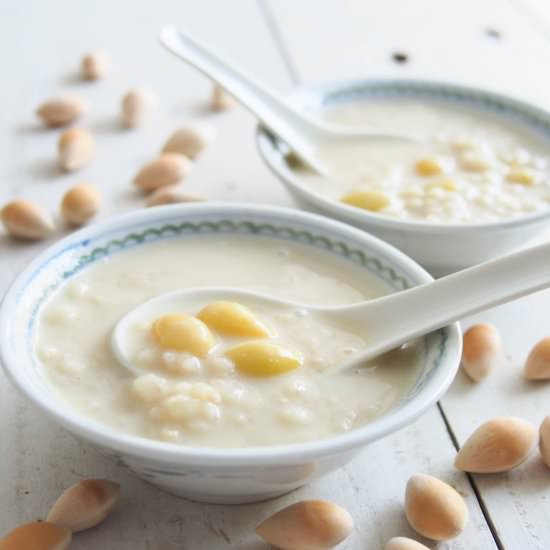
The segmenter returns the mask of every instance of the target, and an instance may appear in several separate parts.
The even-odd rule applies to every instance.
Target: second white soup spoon
[[[417,147],[421,144],[409,137],[390,134],[372,133],[332,127],[310,118],[294,109],[265,86],[223,60],[210,49],[188,34],[178,30],[172,26],[166,26],[161,30],[160,41],[171,52],[192,65],[219,84],[229,92],[246,108],[285,143],[308,166],[324,176],[332,176],[334,169],[328,164],[330,155],[323,154],[329,149],[334,151],[341,157],[348,151],[361,147],[379,146],[388,147]]]

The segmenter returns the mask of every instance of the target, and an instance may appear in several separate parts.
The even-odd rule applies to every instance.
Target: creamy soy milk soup
[[[68,400],[77,410],[120,431],[189,446],[239,447],[309,441],[351,430],[381,416],[413,385],[419,370],[419,343],[409,344],[351,373],[330,374],[326,371],[366,345],[362,337],[347,327],[333,327],[299,309],[279,310],[219,300],[186,310],[160,311],[133,322],[126,336],[135,373],[118,364],[110,348],[112,328],[127,312],[149,299],[169,291],[198,286],[227,286],[255,290],[300,303],[323,304],[345,304],[388,293],[382,283],[348,261],[304,246],[274,239],[216,235],[166,240],[127,250],[90,266],[57,291],[39,313],[34,347],[46,373],[62,399]]]
[[[319,151],[321,157],[331,168],[332,178],[322,178],[304,170],[298,170],[302,184],[311,190],[333,200],[393,218],[439,223],[464,224],[488,222],[511,218],[547,209],[550,202],[550,145],[542,136],[527,128],[510,123],[487,112],[461,108],[441,102],[425,102],[402,99],[398,101],[389,99],[334,106],[322,111],[324,118],[331,123],[375,132],[409,136],[418,142],[413,144],[376,142],[350,150],[330,149]]]

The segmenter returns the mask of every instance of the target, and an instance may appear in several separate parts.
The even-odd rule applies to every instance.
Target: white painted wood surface
[[[198,164],[189,182],[189,190],[220,200],[242,200],[292,206],[288,196],[261,163],[253,147],[253,120],[240,109],[221,115],[207,114],[204,108],[210,91],[210,83],[160,49],[155,34],[167,20],[189,28],[223,50],[225,55],[283,91],[289,89],[295,79],[306,82],[353,76],[414,76],[456,80],[506,91],[550,107],[550,45],[540,29],[535,28],[521,5],[492,0],[458,2],[375,0],[284,0],[260,1],[186,0],[73,2],[66,0],[5,1],[0,26],[4,46],[0,51],[0,66],[4,67],[0,117],[0,202],[15,196],[33,198],[54,211],[65,188],[81,180],[99,184],[107,197],[101,217],[139,207],[143,202],[131,189],[130,180],[141,163],[154,156],[171,130],[192,118],[207,118],[219,130],[219,138]],[[483,550],[497,548],[468,478],[451,467],[455,449],[439,410],[434,408],[415,424],[375,444],[351,465],[315,484],[271,502],[235,507],[200,505],[169,496],[144,483],[46,421],[16,395],[4,377],[0,378],[0,535],[19,523],[45,517],[48,507],[62,490],[81,477],[107,477],[121,482],[124,496],[116,512],[99,528],[74,538],[74,550],[268,549],[253,533],[254,524],[288,503],[305,498],[328,498],[347,507],[358,526],[343,548],[348,550],[379,549],[390,536],[413,534],[402,513],[402,501],[406,479],[414,472],[432,473],[454,484],[466,497],[472,519],[461,537],[436,548]],[[549,412],[549,386],[530,387],[520,380],[520,364],[531,344],[550,330],[547,314],[550,298],[546,293],[478,317],[495,321],[502,330],[512,359],[496,376],[475,388],[460,375],[442,405],[459,442],[482,420],[494,414],[511,413],[536,421]],[[545,495],[550,487],[550,474],[535,457],[511,475],[479,477],[474,480],[505,549],[550,548],[550,503]],[[58,175],[54,161],[57,131],[41,130],[32,113],[42,99],[63,92],[78,92],[88,98],[93,108],[84,122],[98,136],[98,159],[77,175]],[[117,115],[121,94],[132,85],[151,86],[161,95],[161,113],[149,127],[132,132],[120,130]],[[93,84],[79,82],[74,73],[81,52],[100,46],[112,52],[116,66],[108,81]],[[0,293],[34,254],[49,243],[21,246],[0,235]],[[410,64],[396,65],[391,58],[392,51],[406,51],[411,57]],[[501,41],[483,34],[486,27],[501,30]]]

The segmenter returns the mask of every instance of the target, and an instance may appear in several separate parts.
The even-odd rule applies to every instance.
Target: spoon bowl
[[[344,362],[324,372],[341,372],[356,368],[377,356],[422,335],[443,327],[465,316],[537,291],[550,286],[550,270],[547,265],[550,254],[550,242],[539,246],[505,256],[416,287],[376,299],[343,306],[311,306],[275,298],[262,293],[232,288],[214,287],[184,289],[162,294],[141,304],[129,312],[118,322],[113,331],[111,343],[114,354],[122,365],[134,373],[142,372],[130,359],[125,337],[133,325],[154,315],[193,310],[215,301],[229,300],[241,303],[254,309],[254,305],[282,311],[301,310],[318,318],[329,325],[342,326],[364,339],[366,345]]]

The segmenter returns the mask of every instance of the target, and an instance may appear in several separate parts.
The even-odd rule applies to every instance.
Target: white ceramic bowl
[[[429,281],[431,277],[413,261],[389,245],[355,228],[314,215],[292,210],[247,205],[210,203],[198,205],[178,205],[142,210],[81,230],[60,241],[36,258],[17,278],[5,296],[0,313],[0,347],[2,362],[9,379],[40,411],[77,436],[94,443],[148,481],[170,492],[196,500],[215,502],[250,502],[282,494],[344,465],[367,444],[392,432],[413,421],[438,399],[451,383],[459,363],[461,351],[460,328],[456,324],[427,336],[422,369],[415,384],[402,401],[380,418],[356,430],[328,439],[293,445],[232,449],[200,448],[185,447],[120,433],[90,418],[81,415],[59,397],[42,372],[32,346],[36,315],[52,291],[95,262],[129,247],[140,247],[151,241],[178,237],[189,239],[203,233],[246,234],[261,239],[266,236],[299,242],[355,263],[398,290]]]
[[[284,159],[285,147],[271,134],[260,126],[257,135],[260,153],[267,165],[279,178],[302,207],[351,224],[368,231],[392,244],[413,258],[436,275],[448,273],[495,257],[519,247],[550,224],[550,208],[542,212],[508,220],[478,224],[438,224],[397,219],[365,211],[324,197],[305,187]],[[490,112],[509,122],[533,129],[549,140],[550,148],[550,113],[511,98],[478,89],[443,83],[399,80],[361,80],[331,83],[312,88],[300,89],[289,96],[289,101],[300,109],[320,110],[324,107],[344,103],[365,102],[382,98],[405,99],[414,99],[443,102],[474,110]]]

